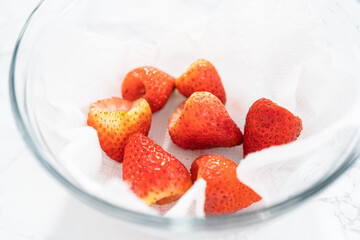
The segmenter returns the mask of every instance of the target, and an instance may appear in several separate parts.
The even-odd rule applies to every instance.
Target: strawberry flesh
[[[121,162],[123,158],[125,143],[128,137],[135,132],[140,132],[147,135],[149,131],[151,123],[151,110],[149,105],[145,99],[139,99],[135,101],[130,101],[116,97],[100,100],[92,104],[91,104],[88,115],[87,124],[97,130],[100,146],[107,155],[114,160]]]

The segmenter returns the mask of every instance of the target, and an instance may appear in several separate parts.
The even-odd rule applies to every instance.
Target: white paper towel
[[[164,108],[154,115],[149,137],[180,160],[189,169],[193,160],[197,157],[206,154],[219,154],[240,164],[237,171],[239,179],[253,188],[263,197],[263,201],[249,209],[267,206],[296,194],[293,187],[301,183],[304,188],[323,176],[331,166],[322,159],[328,158],[332,161],[333,151],[340,151],[342,144],[329,150],[328,143],[340,131],[355,125],[359,115],[354,110],[358,104],[358,88],[356,71],[337,66],[333,49],[324,41],[324,23],[322,17],[315,13],[306,0],[259,0],[247,1],[229,0],[218,3],[204,3],[204,8],[199,7],[191,8],[189,18],[176,19],[189,10],[189,1],[179,1],[173,6],[167,1],[154,1],[159,12],[149,19],[148,13],[133,15],[116,15],[113,8],[103,15],[104,24],[89,26],[79,21],[72,26],[66,21],[59,21],[42,31],[38,43],[34,48],[37,53],[36,64],[41,66],[41,77],[44,83],[44,101],[36,109],[36,117],[43,135],[60,163],[70,171],[73,178],[87,191],[119,206],[150,214],[166,213],[168,217],[183,216],[187,214],[204,217],[201,204],[205,201],[194,194],[204,192],[205,184],[199,182],[176,204],[151,208],[136,200],[125,184],[121,182],[121,164],[111,160],[101,152],[94,129],[86,126],[86,118],[89,105],[97,100],[121,95],[121,82],[126,73],[133,68],[144,65],[153,65],[176,77],[186,70],[193,61],[202,58],[209,60],[215,65],[223,81],[228,101],[226,106],[230,115],[243,131],[246,113],[253,102],[262,97],[269,98],[288,109],[303,120],[303,130],[299,139],[293,143],[264,150],[250,155],[242,161],[242,146],[192,151],[181,149],[171,142],[167,129],[168,120],[174,110],[185,98],[175,91]],[[358,53],[343,57],[344,61],[360,62]],[[132,9],[134,2],[122,2],[121,9]],[[197,10],[202,21],[192,23],[189,19],[196,19]],[[168,6],[166,13],[161,12],[161,6]],[[359,46],[352,45],[352,51],[359,51]],[[192,203],[197,198],[195,208]],[[317,174],[311,174],[315,168]],[[107,20],[117,18],[112,22]]]

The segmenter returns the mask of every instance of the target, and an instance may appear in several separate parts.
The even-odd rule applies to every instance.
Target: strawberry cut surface
[[[200,91],[204,91],[212,93],[216,96],[221,100],[224,105],[226,101],[226,96],[224,88],[220,77],[216,69],[208,60],[200,59],[191,64],[187,71],[175,80],[175,85],[179,92],[183,94],[184,96],[189,97],[195,92]]]
[[[93,127],[97,132],[101,149],[112,159],[121,162],[123,158],[125,143],[128,137],[133,133],[140,132],[146,135],[148,134],[151,124],[152,115],[150,106],[145,99],[139,99],[135,101],[130,101],[116,97],[100,100],[90,105],[87,121],[87,125]]]
[[[122,86],[122,94],[123,98],[131,101],[135,100],[139,98],[145,98],[148,102],[150,106],[153,113],[159,111],[165,105],[169,98],[174,88],[174,83],[175,79],[168,74],[154,67],[150,66],[144,66],[132,70],[126,75],[123,81]]]

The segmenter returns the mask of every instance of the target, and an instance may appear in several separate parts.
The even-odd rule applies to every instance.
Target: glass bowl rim
[[[20,111],[16,96],[15,83],[15,73],[17,57],[20,45],[23,37],[33,17],[45,0],[40,0],[27,19],[20,32],[13,51],[10,68],[9,79],[9,93],[12,112],[19,131],[28,147],[39,162],[49,173],[81,200],[90,205],[101,212],[105,212],[119,219],[141,225],[163,229],[167,229],[183,232],[189,232],[207,230],[213,230],[240,227],[271,219],[284,213],[298,206],[306,200],[327,187],[346,171],[359,157],[360,153],[350,152],[345,161],[331,174],[317,183],[303,191],[287,199],[273,205],[239,215],[231,215],[202,218],[189,217],[179,218],[168,218],[160,216],[153,216],[133,211],[117,206],[95,196],[74,185],[49,163],[43,153],[38,149],[33,137],[27,128],[23,117]]]

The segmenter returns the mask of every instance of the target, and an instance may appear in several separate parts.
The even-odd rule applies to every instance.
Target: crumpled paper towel
[[[317,14],[317,8],[309,7],[310,2],[299,0],[203,1],[203,7],[187,8],[189,1],[176,1],[171,8],[168,1],[153,1],[159,12],[150,14],[157,17],[149,18],[149,12],[140,10],[136,16],[126,9],[134,7],[132,1],[121,2],[121,6],[108,8],[109,13],[103,13],[95,25],[87,24],[88,19],[76,10],[82,2],[63,14],[64,18],[79,14],[79,21],[71,25],[66,21],[59,21],[44,29],[33,49],[37,52],[36,63],[41,66],[40,78],[44,89],[37,97],[43,100],[36,107],[36,118],[43,136],[61,166],[70,173],[72,180],[90,193],[121,207],[154,215],[163,214],[168,217],[179,217],[189,215],[203,217],[205,181],[199,181],[176,203],[163,206],[148,207],[136,197],[122,181],[121,164],[111,160],[101,151],[94,129],[86,126],[86,118],[89,105],[97,100],[121,95],[121,82],[126,73],[133,68],[144,65],[155,66],[175,76],[181,75],[195,59],[203,58],[211,61],[216,67],[223,81],[228,100],[226,107],[230,115],[243,131],[246,113],[253,102],[262,97],[270,98],[303,119],[303,130],[299,139],[293,143],[268,149],[248,155],[247,159],[242,159],[242,146],[192,151],[180,149],[172,143],[167,131],[168,120],[174,110],[185,98],[175,91],[164,108],[154,115],[149,137],[180,160],[189,170],[193,159],[204,154],[218,154],[240,163],[237,172],[239,179],[254,189],[263,197],[262,201],[243,211],[248,211],[270,205],[290,197],[322,177],[332,166],[333,156],[342,150],[342,144],[357,128],[359,115],[354,113],[358,106],[358,75],[354,69],[344,69],[341,63],[350,61],[355,65],[360,63],[358,46],[351,45],[356,53],[343,54],[341,59],[336,59],[336,53],[326,36],[340,29],[323,26],[325,17]],[[164,5],[169,7],[168,12],[160,12]],[[199,13],[201,21],[192,21]],[[346,130],[343,138],[334,138]],[[187,11],[189,18],[181,17]],[[142,30],[135,34],[132,28]],[[331,18],[330,12],[326,17]]]

